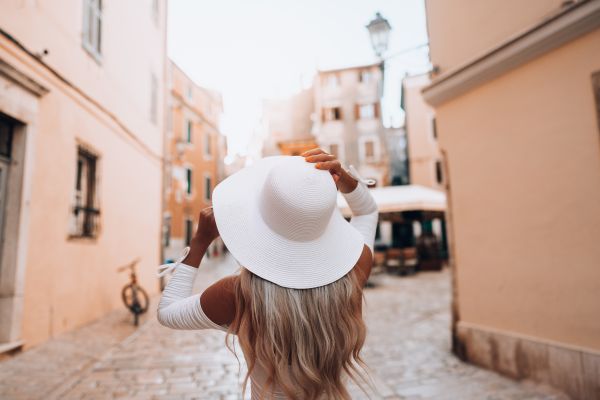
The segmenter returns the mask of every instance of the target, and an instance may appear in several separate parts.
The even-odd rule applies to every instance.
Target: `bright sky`
[[[423,0],[221,0],[217,1],[197,0],[169,0],[168,55],[199,85],[220,91],[223,95],[225,112],[221,121],[222,130],[228,138],[229,154],[253,152],[249,145],[260,120],[262,99],[287,96],[310,84],[315,70],[366,64],[376,62],[365,25],[379,12],[390,22],[392,29],[388,51],[389,55],[427,42],[427,36]],[[399,108],[400,80],[406,71],[412,73],[423,72],[428,67],[427,48],[389,59],[386,63],[386,97],[383,107],[384,122],[398,126],[403,117]]]

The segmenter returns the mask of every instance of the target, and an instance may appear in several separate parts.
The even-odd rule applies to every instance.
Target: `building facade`
[[[133,2],[88,0],[78,1],[57,0],[52,2],[18,1],[3,2],[0,6],[0,212],[2,242],[0,265],[0,351],[30,347],[63,332],[85,324],[118,307],[123,307],[120,290],[128,281],[127,273],[117,273],[117,268],[139,258],[138,281],[152,295],[159,289],[155,275],[160,253],[161,172],[164,107],[163,87],[166,55],[166,1],[149,1],[143,8]]]
[[[226,151],[225,137],[219,131],[219,119],[223,109],[222,97],[219,93],[198,86],[175,63],[169,62],[168,113],[166,137],[165,188],[165,199],[166,209],[164,213],[163,238],[163,255],[165,261],[179,258],[184,247],[188,245],[197,227],[198,215],[202,209],[211,205],[212,190],[224,177],[224,159]],[[208,251],[209,256],[220,254],[224,248],[219,237],[211,245]]]
[[[441,155],[437,138],[436,121],[433,108],[424,101],[421,91],[430,81],[428,74],[406,76],[402,82],[402,107],[405,112],[405,126],[407,138],[410,183],[436,189],[443,190],[443,171]]]
[[[314,101],[315,113],[313,133],[319,146],[337,155],[344,165],[354,165],[362,176],[375,179],[378,186],[388,185],[390,180],[386,131],[381,120],[381,99],[382,74],[379,64],[317,72],[314,84]]]
[[[279,155],[298,155],[307,150],[318,146],[312,133],[314,114],[314,91],[312,87],[283,99],[271,99],[263,101],[262,127],[265,131],[262,156]]]
[[[567,392],[572,398],[591,399],[600,397],[600,249],[600,47],[600,1],[540,1],[494,0],[485,2],[426,0],[431,60],[437,73],[423,91],[426,101],[434,107],[440,146],[445,157],[452,261],[454,267],[453,344],[456,353],[469,361],[513,377],[547,382]]]

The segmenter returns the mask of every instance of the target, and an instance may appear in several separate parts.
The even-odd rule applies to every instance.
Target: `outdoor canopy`
[[[439,211],[444,212],[446,209],[446,196],[444,192],[419,185],[404,185],[400,186],[394,186],[378,187],[370,189],[373,196],[378,207],[379,213],[410,211]],[[337,197],[337,204],[342,213],[346,217],[350,217],[352,214],[342,194],[338,190]]]

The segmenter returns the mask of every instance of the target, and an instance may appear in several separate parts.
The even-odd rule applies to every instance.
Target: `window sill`
[[[98,66],[102,66],[102,61],[103,61],[101,53],[96,52],[95,49],[91,48],[89,45],[84,42],[82,42],[82,46],[85,51],[98,65]]]
[[[76,242],[94,244],[98,243],[99,235],[91,236],[75,235],[71,234],[67,236],[67,240],[70,242]]]

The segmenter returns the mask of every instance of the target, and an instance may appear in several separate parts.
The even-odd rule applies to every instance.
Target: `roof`
[[[373,63],[369,64],[359,65],[340,67],[336,68],[320,69],[316,72],[319,74],[325,74],[344,71],[349,70],[356,70],[369,68],[376,67],[380,67],[381,63],[377,62],[378,63]]]
[[[370,189],[380,213],[408,211],[446,211],[446,196],[444,192],[419,185],[402,185],[400,186],[392,186],[378,187]],[[351,213],[345,200],[342,194],[338,192],[337,204],[344,216],[349,217]]]

